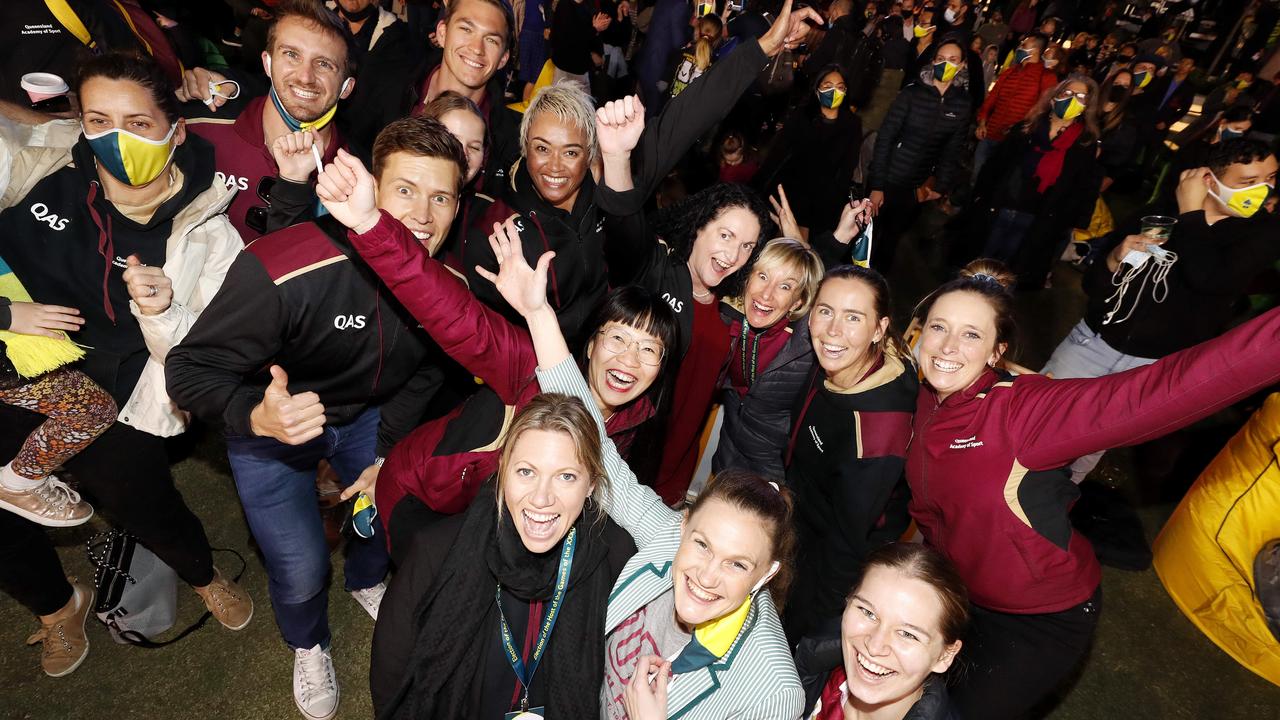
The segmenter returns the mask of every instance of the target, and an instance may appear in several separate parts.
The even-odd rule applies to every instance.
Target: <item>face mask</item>
[[[913,33],[916,38],[922,38],[929,34],[932,30],[932,27],[923,26],[919,25],[915,25],[913,29]]]
[[[176,148],[170,144],[177,127],[175,122],[162,140],[152,140],[118,128],[91,135],[86,133],[85,137],[100,166],[104,168],[119,181],[134,187],[144,186],[157,178],[167,166]]]
[[[1244,137],[1244,132],[1224,127],[1221,128],[1220,135],[1220,141],[1227,141],[1237,139]]]
[[[1086,105],[1080,102],[1075,96],[1064,99],[1055,99],[1053,102],[1053,111],[1056,116],[1063,120],[1070,120],[1077,117],[1086,109]]]
[[[1135,74],[1134,79],[1136,87],[1141,88],[1145,88],[1151,81],[1153,76],[1150,72],[1144,71]]]
[[[1032,54],[1031,51],[1021,48],[1015,50],[1015,64],[1021,64],[1029,60]]]
[[[1236,83],[1236,88],[1239,90],[1244,90],[1251,86],[1251,82],[1246,80],[1241,80]]]
[[[337,9],[340,15],[349,22],[361,22],[378,13],[378,7],[376,3],[371,2],[364,9],[356,11],[348,11],[339,3]]]
[[[1111,86],[1108,96],[1109,101],[1117,103],[1122,102],[1126,97],[1129,92],[1129,86]]]
[[[947,8],[944,12],[944,18],[946,22],[950,24],[955,22],[957,17],[956,12],[950,8]]]
[[[1227,210],[1232,215],[1248,219],[1260,210],[1272,189],[1270,185],[1262,183],[1239,189],[1228,188],[1211,171],[1210,175],[1218,186],[1218,192],[1210,192]]]
[[[1054,67],[1059,63],[1058,59],[1050,57],[1043,58],[1043,62],[1046,68],[1050,68]]]
[[[336,114],[337,102],[316,120],[304,122],[298,120],[288,113],[280,100],[272,81],[269,95],[274,106],[280,116],[290,130],[294,132],[305,130],[317,131],[323,128],[331,122]],[[339,89],[339,98],[346,93],[353,78],[347,78]],[[266,69],[269,76],[271,72],[271,65],[270,56],[266,60]]]
[[[933,64],[933,78],[941,82],[950,82],[956,75],[959,69],[959,65],[946,61],[940,61]]]
[[[821,105],[825,108],[835,109],[841,106],[846,95],[846,93],[836,88],[829,88],[831,89],[819,91],[817,94]]]

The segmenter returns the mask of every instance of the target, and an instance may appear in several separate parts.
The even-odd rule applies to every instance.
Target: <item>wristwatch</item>
[[[11,327],[12,322],[11,299],[8,297],[0,296],[0,329],[7,330]]]

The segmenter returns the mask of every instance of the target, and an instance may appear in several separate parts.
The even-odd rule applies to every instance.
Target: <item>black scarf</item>
[[[562,548],[559,544],[544,554],[534,554],[525,549],[510,517],[503,517],[499,525],[492,480],[484,485],[469,507],[455,543],[431,590],[420,600],[415,611],[416,643],[400,690],[382,714],[382,718],[447,718],[475,717],[476,683],[482,675],[482,658],[492,644],[486,640],[499,632],[494,590],[497,583],[523,601],[545,600],[551,597]],[[606,525],[597,506],[589,499],[575,525],[578,534],[568,590],[539,672],[547,681],[547,715],[556,718],[595,717],[599,711],[599,689],[603,680],[605,612],[613,581],[607,563],[608,546],[602,535]]]

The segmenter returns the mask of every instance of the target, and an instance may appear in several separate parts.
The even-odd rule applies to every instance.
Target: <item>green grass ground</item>
[[[91,655],[69,678],[51,679],[40,673],[37,648],[23,648],[23,640],[37,628],[36,620],[6,596],[0,596],[0,720],[69,720],[73,718],[160,719],[199,717],[273,719],[300,718],[291,698],[291,658],[272,621],[263,568],[248,546],[248,536],[219,440],[206,431],[187,457],[174,466],[178,486],[205,524],[213,545],[234,548],[249,558],[249,567],[243,582],[257,602],[255,618],[246,630],[233,633],[213,624],[168,648],[149,650],[113,644],[105,628],[90,619]],[[1223,720],[1280,718],[1280,690],[1236,663],[1204,637],[1174,606],[1153,571],[1134,573],[1107,569],[1104,573],[1104,606],[1094,648],[1073,689],[1048,716],[1051,720],[1219,718]],[[334,659],[342,689],[340,717],[359,718],[371,716],[367,679],[372,621],[341,588],[340,581],[330,589]],[[1055,276],[1055,289],[1032,299],[1023,318],[1025,341],[1018,361],[1037,368],[1081,312],[1077,274],[1061,267]],[[93,575],[83,549],[84,539],[104,525],[97,517],[88,527],[53,532],[68,572],[88,579]],[[925,271],[917,248],[906,246],[893,281],[901,297],[917,297],[937,280]],[[1114,453],[1101,472],[1134,498],[1128,453]],[[1172,501],[1145,504],[1140,511],[1151,538],[1171,512]],[[184,587],[179,589],[180,623],[193,621],[202,610],[195,595]],[[220,560],[224,568],[235,560]]]

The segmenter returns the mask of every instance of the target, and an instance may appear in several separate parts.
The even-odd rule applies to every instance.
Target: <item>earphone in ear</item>
[[[354,79],[353,77],[348,77],[343,83],[340,89],[339,96],[342,97],[347,93],[350,86]]]
[[[750,592],[752,595],[756,593],[776,575],[780,568],[780,561],[773,561],[769,570],[753,587]]]
[[[271,58],[269,54],[264,57],[265,68],[268,75],[270,77],[272,71],[271,68]]]

